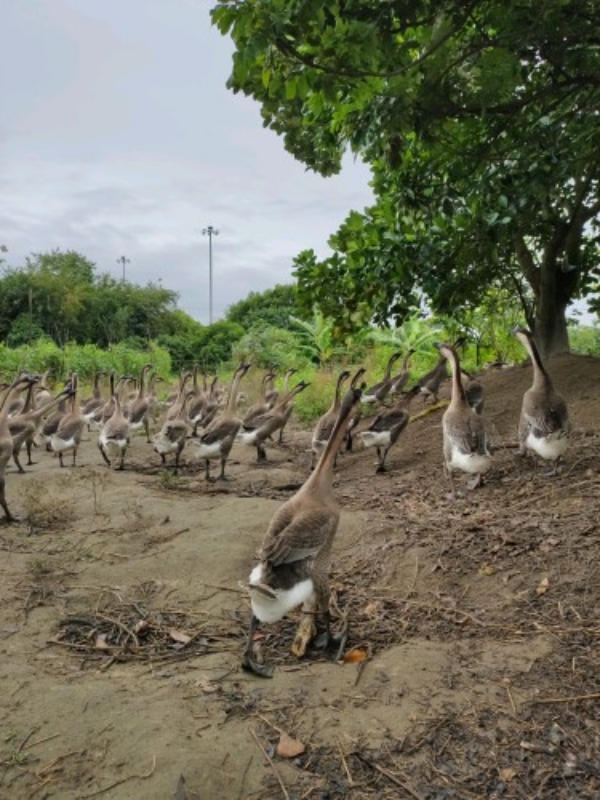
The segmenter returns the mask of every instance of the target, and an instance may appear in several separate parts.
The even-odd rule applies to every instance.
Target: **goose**
[[[241,423],[244,430],[239,432],[238,437],[242,444],[257,446],[257,462],[265,462],[267,457],[264,445],[265,441],[284,426],[288,421],[293,410],[293,398],[307,387],[308,383],[301,381],[285,395],[272,409],[261,416],[254,418],[248,425]]]
[[[361,398],[362,388],[351,387],[344,396],[334,428],[315,468],[298,492],[278,509],[271,520],[263,542],[259,562],[251,572],[248,586],[252,611],[250,624],[242,661],[243,668],[263,677],[272,677],[274,667],[259,662],[254,658],[253,645],[254,635],[260,623],[274,623],[298,606],[303,606],[303,616],[291,650],[298,657],[303,656],[310,642],[317,648],[325,649],[336,643],[342,650],[348,631],[337,639],[331,635],[329,604],[330,598],[329,577],[332,543],[340,520],[340,508],[333,492],[333,478],[334,460],[345,435],[348,417]]]
[[[102,371],[97,371],[94,373],[93,384],[93,392],[92,397],[86,400],[82,405],[82,414],[83,414],[89,429],[95,413],[96,411],[104,406],[105,402],[102,396],[101,383],[101,378],[105,373]]]
[[[426,402],[428,397],[431,397],[433,405],[438,402],[438,394],[442,383],[448,378],[447,361],[445,357],[440,355],[437,364],[417,382],[423,397],[423,401]],[[462,346],[467,339],[464,337],[459,337],[452,346],[455,350]]]
[[[77,402],[78,380],[77,373],[73,373],[71,377],[70,410],[61,417],[55,433],[50,437],[50,448],[58,454],[60,467],[64,467],[63,454],[72,451],[72,465],[76,467],[76,460],[78,448],[81,442],[82,435],[86,422],[85,417]]]
[[[48,379],[51,373],[51,370],[46,370],[42,375],[40,380],[35,389],[35,399],[34,403],[36,407],[43,405],[50,400],[52,396],[47,384]]]
[[[11,404],[21,391],[27,384],[29,380],[28,376],[21,374],[13,383],[8,386],[0,404],[0,503],[5,515],[5,522],[12,523],[17,521],[10,511],[7,504],[5,491],[6,483],[5,475],[7,466],[13,451],[13,440],[10,432],[8,412]]]
[[[558,473],[558,466],[561,458],[567,450],[570,424],[567,406],[563,398],[555,389],[552,381],[543,363],[531,332],[525,328],[517,327],[512,329],[512,333],[524,346],[531,358],[533,370],[533,386],[524,393],[519,428],[519,446],[518,454],[523,456],[529,449],[545,460],[552,462],[553,468],[550,474],[554,476]]]
[[[180,387],[178,395],[174,402],[169,405],[166,415],[167,420],[179,418],[182,407],[186,399],[188,390],[187,385],[192,373],[188,371],[180,375]]]
[[[468,404],[476,413],[481,415],[483,413],[484,401],[484,392],[483,385],[478,381],[468,372],[461,368],[461,380],[463,384]]]
[[[341,401],[341,389],[344,383],[350,376],[350,372],[344,369],[338,377],[333,401],[328,411],[320,417],[313,433],[311,444],[311,470],[312,470],[325,447],[330,437],[338,417]]]
[[[360,404],[355,406],[350,415],[347,422],[346,433],[344,438],[345,444],[345,452],[353,452],[353,442],[354,432],[360,421],[362,416],[362,408]],[[352,385],[353,387],[364,373],[366,369],[362,368],[362,372],[354,376]]]
[[[210,459],[219,457],[221,468],[218,479],[226,480],[225,467],[229,454],[242,423],[235,413],[235,407],[238,390],[241,380],[251,366],[242,362],[236,370],[229,392],[227,404],[223,412],[215,418],[206,428],[198,440],[192,440],[189,444],[191,456],[194,460],[205,458],[205,476],[207,481],[211,481],[210,470]]]
[[[291,368],[286,371],[284,378],[284,381],[282,389],[282,393],[285,395],[288,391],[288,387],[289,379],[292,375],[297,373],[299,371],[295,368]],[[290,417],[293,410],[293,404],[290,409],[286,419],[283,424],[279,429],[279,433],[278,440],[280,444],[283,443],[284,433],[286,427]],[[270,409],[275,405],[276,400],[273,400],[273,402],[269,401]],[[277,397],[279,396],[277,392]]]
[[[131,380],[131,376],[125,375],[121,376],[115,383],[116,370],[112,370],[109,376],[109,381],[110,387],[109,396],[106,402],[96,410],[91,418],[92,425],[101,431],[103,424],[113,415],[115,407],[115,394],[119,394],[120,397],[126,383]]]
[[[146,378],[147,374],[153,365],[147,362],[140,370],[139,383],[139,388],[136,397],[130,404],[128,417],[130,430],[133,431],[143,428],[145,432],[147,443],[151,443],[149,414],[150,410],[150,398],[146,389]]]
[[[382,402],[389,393],[393,382],[391,376],[391,370],[393,365],[401,356],[401,352],[396,352],[389,358],[384,375],[382,380],[366,390],[362,397],[362,402],[370,404]]]
[[[111,462],[109,457],[119,457],[118,469],[123,471],[125,454],[130,441],[129,434],[129,423],[122,411],[120,393],[124,384],[119,380],[120,387],[115,386],[114,373],[110,375],[110,389],[113,402],[113,410],[111,416],[102,424],[98,440],[98,447],[105,462],[110,468]]]
[[[275,388],[266,391],[265,398],[268,409],[273,408],[280,396],[280,392]],[[284,375],[284,380],[281,392],[282,395],[286,395],[289,390],[289,379],[299,371],[295,368],[288,368]]]
[[[67,412],[67,406],[68,396],[63,394],[58,404],[55,411],[46,418],[42,425],[41,431],[40,432],[45,441],[46,451],[48,452],[52,452],[52,448],[50,442],[51,437],[57,430],[60,422]]]
[[[20,473],[25,473],[19,458],[21,447],[25,444],[28,457],[27,466],[35,464],[31,458],[31,452],[36,433],[41,423],[43,417],[50,409],[59,404],[65,396],[70,396],[72,389],[69,382],[59,394],[38,408],[33,408],[14,417],[9,420],[9,426],[13,440],[13,459]],[[29,378],[32,384],[38,383],[37,375]]]
[[[212,381],[210,387],[198,397],[194,397],[190,399],[188,415],[190,423],[192,424],[192,437],[197,437],[198,433],[197,431],[198,427],[206,427],[215,417],[218,412],[219,406],[216,395],[216,385],[218,381],[218,376],[215,376]]]
[[[194,390],[189,390],[186,395],[183,403],[181,406],[179,416],[166,420],[160,432],[153,438],[154,450],[160,455],[162,464],[166,465],[166,455],[174,453],[174,474],[178,475],[180,457],[185,446],[188,429],[188,423],[187,418],[188,414],[187,403],[196,396]]]
[[[443,343],[433,343],[441,355],[450,363],[452,375],[452,388],[451,401],[442,418],[444,459],[447,473],[450,481],[452,493],[454,496],[453,471],[457,469],[476,476],[468,486],[473,489],[482,484],[482,477],[491,467],[491,457],[483,418],[469,406],[461,379],[459,358],[454,347]]]
[[[269,408],[266,398],[269,383],[273,378],[275,374],[270,371],[263,376],[261,383],[260,395],[259,400],[250,407],[243,418],[242,422],[245,427],[251,425],[256,418],[261,416],[267,412]]]
[[[392,381],[389,393],[393,396],[401,393],[409,378],[409,366],[411,357],[416,351],[412,348],[407,351],[405,356],[401,370],[397,375],[392,377]]]
[[[385,462],[390,449],[398,440],[401,434],[407,426],[410,418],[409,405],[414,396],[419,393],[419,387],[414,387],[411,391],[389,408],[382,409],[371,423],[367,429],[356,434],[360,441],[362,448],[376,447],[378,460],[376,473],[382,473],[386,471]]]

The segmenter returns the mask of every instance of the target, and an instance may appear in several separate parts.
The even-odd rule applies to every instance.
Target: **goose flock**
[[[419,395],[436,403],[442,382],[451,375],[451,398],[442,418],[442,454],[452,499],[455,495],[454,474],[465,473],[470,477],[467,487],[474,489],[482,484],[492,465],[493,456],[483,411],[483,386],[461,367],[458,351],[464,342],[463,337],[452,344],[435,343],[439,356],[436,366],[409,389],[411,349],[404,356],[400,373],[393,375],[393,366],[403,355],[396,351],[388,361],[382,379],[368,388],[363,379],[366,370],[341,371],[335,384],[331,406],[315,425],[311,441],[311,471],[303,485],[273,516],[248,584],[252,613],[242,666],[263,678],[272,675],[272,667],[257,660],[253,649],[257,625],[278,621],[291,610],[301,607],[301,619],[291,652],[301,657],[309,647],[343,649],[346,634],[333,637],[329,626],[329,574],[332,546],[341,513],[333,491],[333,475],[339,453],[375,447],[377,454],[377,472],[385,472],[387,456],[409,423],[411,402]],[[270,368],[262,378],[259,399],[242,414],[241,409],[248,396],[239,388],[251,365],[242,362],[236,369],[228,393],[204,375],[201,387],[198,368],[180,375],[178,390],[161,403],[156,388],[161,379],[147,362],[137,376],[108,374],[109,394],[103,397],[103,372],[95,374],[92,397],[80,402],[77,374],[73,373],[63,388],[53,396],[47,387],[48,373],[36,376],[23,371],[8,385],[4,384],[0,402],[0,503],[7,523],[16,521],[6,500],[6,473],[11,457],[19,473],[25,472],[20,459],[24,446],[28,465],[32,464],[32,449],[42,440],[63,468],[69,452],[74,467],[85,430],[97,431],[100,456],[108,468],[123,469],[132,434],[140,430],[163,464],[172,459],[173,472],[178,473],[184,449],[187,463],[204,462],[206,481],[229,479],[225,468],[234,445],[255,447],[259,463],[267,460],[266,448],[277,433],[280,441],[294,408],[294,400],[308,385],[303,379],[290,388],[288,383],[297,370],[287,369],[280,392],[275,387],[276,372]],[[567,447],[570,429],[567,405],[554,386],[530,331],[517,326],[512,331],[532,359],[533,383],[523,397],[519,426],[519,456],[531,452],[551,464],[554,476]],[[151,423],[163,410],[164,420],[159,431],[151,436]],[[211,461],[219,461],[218,477],[211,476]],[[363,408],[376,412],[362,421]]]

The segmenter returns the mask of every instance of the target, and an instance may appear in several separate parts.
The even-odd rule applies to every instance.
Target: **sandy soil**
[[[231,483],[207,485],[197,467],[173,478],[142,438],[135,439],[122,474],[104,468],[93,438],[82,446],[79,467],[60,469],[56,460],[39,449],[25,476],[9,471],[6,492],[13,511],[24,517],[23,524],[0,528],[0,798],[283,798],[594,798],[600,796],[600,361],[567,356],[550,365],[557,384],[569,402],[575,429],[562,474],[549,480],[540,466],[512,455],[522,392],[531,384],[528,367],[485,374],[486,413],[497,447],[494,467],[484,488],[449,500],[441,465],[441,408],[413,422],[390,454],[388,473],[375,475],[373,450],[340,458],[335,487],[344,511],[335,547],[332,608],[349,618],[350,636],[343,663],[333,662],[314,652],[298,663],[289,651],[297,616],[261,630],[262,655],[277,665],[273,680],[259,679],[239,669],[248,616],[244,584],[273,511],[302,483],[308,473],[310,432],[292,423],[283,446],[270,446],[267,466],[256,466],[252,449],[236,446],[230,465]],[[285,734],[295,739],[294,748],[285,751]]]

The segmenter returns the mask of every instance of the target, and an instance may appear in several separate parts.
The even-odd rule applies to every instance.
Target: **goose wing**
[[[367,430],[378,432],[388,431],[399,425],[405,427],[408,421],[409,416],[405,410],[401,409],[388,409],[379,413],[375,418]]]
[[[278,566],[316,557],[325,544],[329,541],[337,526],[339,515],[324,509],[313,509],[295,514],[286,513],[285,506],[273,519],[269,527],[262,550],[261,558],[273,566]]]
[[[484,455],[488,453],[487,437],[484,423],[482,418],[475,413],[471,411],[468,416],[461,415],[460,419],[455,419],[451,416],[447,416],[444,422],[446,431],[453,444],[461,453],[468,454],[477,454]]]
[[[568,413],[565,401],[560,396],[555,394],[544,402],[539,402],[535,396],[533,398],[525,396],[523,406],[523,417],[530,431],[538,438],[561,432],[568,433],[570,428]]]
[[[240,420],[236,418],[218,419],[217,417],[205,430],[200,439],[200,443],[208,445],[214,444],[230,436],[235,438],[241,424]]]

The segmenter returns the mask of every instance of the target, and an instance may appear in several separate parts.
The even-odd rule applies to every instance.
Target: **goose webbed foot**
[[[346,646],[349,632],[349,624],[347,618],[344,622],[342,629],[339,633],[332,633],[330,627],[330,620],[328,615],[324,629],[314,637],[311,645],[314,649],[322,651],[335,651],[335,655],[334,660],[341,660],[344,650]]]
[[[246,671],[251,672],[260,677],[265,678],[272,678],[274,673],[274,668],[272,665],[261,663],[256,660],[251,652],[246,651],[243,655],[242,664],[242,668]]]
[[[477,474],[472,480],[467,483],[467,487],[469,490],[473,490],[483,485],[483,478],[481,474]]]
[[[378,463],[376,469],[376,474],[378,474],[385,473],[387,470],[384,463]]]

